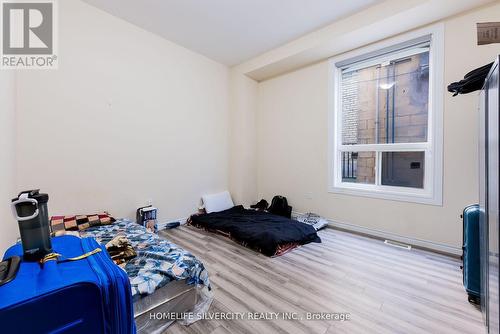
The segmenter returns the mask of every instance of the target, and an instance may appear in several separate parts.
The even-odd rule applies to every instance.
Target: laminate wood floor
[[[165,333],[208,333],[216,334],[231,333],[318,333],[322,334],[343,333],[464,333],[483,334],[484,330],[480,311],[468,302],[463,286],[459,260],[441,255],[415,249],[410,251],[386,245],[381,241],[332,229],[328,229],[318,232],[323,242],[308,244],[278,258],[270,258],[243,247],[224,237],[189,226],[182,226],[176,229],[160,232],[163,236],[191,252],[203,261],[209,273],[215,297],[209,312],[286,312],[302,315],[303,320],[201,320],[187,327],[175,323],[167,329]],[[307,312],[327,313],[342,312],[350,313],[349,321],[318,320],[305,320]]]

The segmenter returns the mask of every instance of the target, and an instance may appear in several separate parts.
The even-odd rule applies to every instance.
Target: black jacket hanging
[[[474,70],[470,72],[465,75],[463,80],[456,82],[452,83],[447,87],[449,92],[453,93],[453,97],[459,94],[465,94],[482,89],[485,80],[493,64],[494,63],[490,63]]]

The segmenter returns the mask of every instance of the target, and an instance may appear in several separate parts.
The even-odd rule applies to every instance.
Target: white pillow
[[[234,205],[229,192],[225,190],[224,192],[208,195],[202,196],[202,200],[205,207],[206,212],[209,213],[223,211],[234,207]]]

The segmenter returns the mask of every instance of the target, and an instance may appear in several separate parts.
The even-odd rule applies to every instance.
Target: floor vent
[[[405,249],[410,250],[412,249],[411,245],[406,244],[391,240],[385,240],[384,243],[391,246]]]

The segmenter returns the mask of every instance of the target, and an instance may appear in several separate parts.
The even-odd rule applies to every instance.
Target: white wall
[[[477,94],[455,97],[445,93],[444,118],[444,203],[442,207],[327,193],[328,179],[327,147],[328,143],[327,119],[328,115],[328,62],[323,62],[260,83],[258,95],[259,100],[257,121],[258,183],[259,197],[270,199],[276,194],[286,195],[294,209],[300,212],[315,212],[337,221],[408,237],[456,247],[460,247],[462,236],[462,226],[459,216],[464,206],[478,201],[478,170],[477,166],[478,152],[477,146],[478,136]],[[445,82],[458,81],[468,71],[492,61],[495,55],[500,53],[500,45],[476,46],[475,23],[499,20],[500,14],[500,5],[496,4],[445,21]]]
[[[229,176],[229,186],[234,202],[240,204],[249,205],[255,203],[257,196],[257,170],[256,161],[257,157],[256,144],[257,142],[256,131],[257,96],[258,86],[257,82],[247,77],[236,70],[231,70],[230,79],[230,127]]]
[[[49,209],[51,214],[90,213],[101,210],[108,210],[117,217],[134,217],[136,208],[152,199],[162,221],[186,217],[197,209],[202,194],[227,189],[228,185],[228,68],[77,0],[59,1],[60,34],[59,39],[59,69],[51,71],[26,71],[19,73],[17,88],[18,98],[17,149],[18,189],[39,188],[50,194]]]
[[[159,207],[161,221],[184,217],[196,210],[201,194],[230,188],[236,203],[249,204],[263,197],[269,200],[277,193],[287,195],[295,210],[316,212],[334,220],[458,247],[461,240],[460,210],[466,205],[477,201],[477,94],[453,98],[445,95],[444,126],[444,206],[440,207],[331,194],[327,192],[327,137],[328,65],[325,61],[259,84],[245,77],[238,68],[229,71],[223,66],[76,0],[60,1],[59,69],[54,71],[24,71],[19,73],[17,83],[17,116],[13,111],[12,91],[1,89],[2,106],[9,106],[2,127],[0,143],[5,160],[0,171],[1,189],[4,203],[19,190],[38,187],[52,195],[48,205],[52,214],[85,213],[109,209],[114,215],[132,217],[136,208],[150,199]],[[446,51],[445,82],[458,80],[468,71],[489,61],[499,51],[499,45],[475,46],[475,23],[500,18],[500,5],[494,5],[446,20]],[[12,226],[0,225],[1,241],[15,239],[17,227],[12,220]],[[11,216],[8,207],[0,207],[0,216],[6,220]],[[12,87],[12,80],[0,77],[0,87]],[[17,124],[15,139],[13,124]]]
[[[0,257],[6,248],[13,244],[18,236],[18,229],[16,221],[13,217],[9,206],[11,198],[15,197],[15,181],[16,177],[15,166],[15,73],[11,71],[1,71],[0,74]]]

